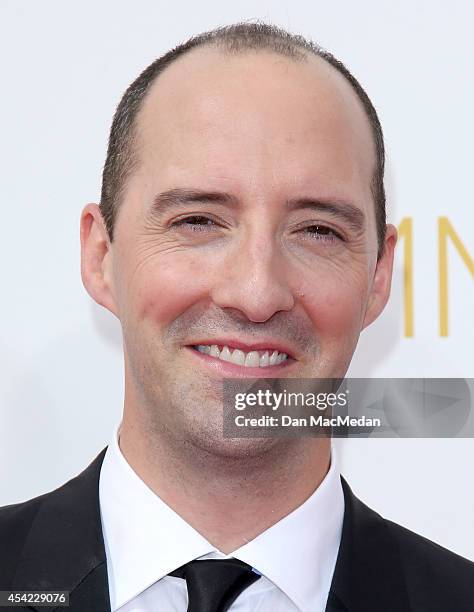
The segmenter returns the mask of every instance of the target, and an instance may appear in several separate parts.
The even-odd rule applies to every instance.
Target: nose
[[[264,322],[271,318],[277,311],[289,311],[293,308],[295,301],[281,254],[273,243],[263,237],[246,238],[238,247],[224,259],[217,278],[211,292],[212,301],[221,308],[234,308],[242,312],[251,322]]]

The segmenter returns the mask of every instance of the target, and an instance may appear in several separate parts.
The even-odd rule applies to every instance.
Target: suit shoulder
[[[33,540],[35,546],[39,537],[45,542],[51,534],[62,533],[63,540],[72,531],[71,527],[76,524],[97,526],[101,522],[98,506],[98,486],[100,470],[107,448],[106,446],[83,471],[55,489],[23,502],[0,507],[0,590],[8,590],[22,561],[23,553],[31,555],[31,549],[27,549]]]
[[[8,583],[13,579],[14,571],[16,567],[29,531],[43,500],[48,493],[46,493],[26,501],[5,506],[0,507],[0,542],[2,543],[0,554],[0,587],[7,588]]]
[[[461,572],[465,572],[464,577],[468,576],[474,579],[474,562],[453,552],[446,548],[396,523],[386,519],[386,522],[399,545],[400,551],[407,557],[413,558],[419,562],[432,563],[439,569],[448,568],[454,568],[457,575]]]
[[[474,610],[474,562],[469,560],[406,528],[389,520],[385,520],[397,545],[411,598],[415,600],[414,610],[421,609],[429,609],[433,612],[442,611],[449,609],[464,610]]]

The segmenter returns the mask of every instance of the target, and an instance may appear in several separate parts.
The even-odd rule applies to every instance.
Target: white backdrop
[[[125,88],[146,65],[172,46],[205,29],[244,19],[262,18],[312,38],[345,62],[366,88],[378,110],[385,131],[388,154],[387,184],[390,221],[398,225],[405,217],[412,220],[413,259],[406,264],[413,272],[413,337],[405,336],[403,240],[398,248],[392,300],[380,320],[362,335],[350,372],[353,376],[408,377],[473,377],[474,293],[468,257],[474,257],[474,219],[472,189],[474,87],[472,83],[474,4],[469,0],[448,2],[428,1],[328,1],[287,2],[255,0],[232,3],[202,0],[198,3],[151,1],[13,2],[3,0],[0,10],[1,114],[1,206],[0,459],[0,505],[16,502],[50,490],[82,470],[107,442],[123,408],[123,375],[120,328],[113,316],[93,303],[81,285],[79,265],[79,216],[84,203],[98,200],[108,132],[115,107]],[[474,559],[474,439],[370,440],[337,441],[343,472],[357,495],[382,514],[465,556]],[[448,335],[440,336],[438,217],[446,217],[467,252],[463,257],[452,241],[448,244]]]

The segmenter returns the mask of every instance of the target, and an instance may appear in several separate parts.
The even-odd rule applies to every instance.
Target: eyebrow
[[[294,210],[310,209],[316,212],[324,212],[329,214],[346,222],[354,232],[363,232],[365,228],[365,214],[360,208],[353,204],[348,202],[335,199],[303,198],[299,198],[287,201],[287,210]]]
[[[151,214],[163,214],[170,209],[179,206],[200,203],[209,203],[222,205],[227,207],[238,208],[240,204],[239,200],[235,195],[224,192],[185,188],[175,188],[160,193],[153,198],[151,208]],[[365,228],[365,214],[360,208],[350,202],[333,199],[305,197],[287,200],[286,207],[288,211],[308,209],[317,212],[324,212],[347,223],[355,232],[362,232]]]

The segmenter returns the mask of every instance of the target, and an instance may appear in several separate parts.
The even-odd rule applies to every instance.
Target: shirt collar
[[[99,497],[107,563],[112,610],[120,607],[176,568],[192,560],[212,553],[219,557],[235,557],[247,563],[263,574],[287,595],[302,610],[314,609],[314,602],[321,598],[323,610],[336,561],[341,535],[344,510],[344,500],[334,445],[332,445],[330,469],[316,491],[299,507],[255,538],[228,555],[224,555],[174,511],[142,481],[127,462],[118,445],[119,426],[115,431],[104,458],[99,479]]]

